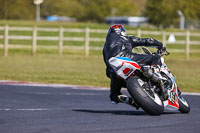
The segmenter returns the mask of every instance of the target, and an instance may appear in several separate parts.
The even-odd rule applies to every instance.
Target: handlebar
[[[166,47],[161,47],[163,48],[156,50],[158,51],[153,53],[146,47],[142,47],[142,51],[143,50],[145,54],[156,54],[160,56],[162,56],[166,55],[166,56],[170,54],[167,50]]]

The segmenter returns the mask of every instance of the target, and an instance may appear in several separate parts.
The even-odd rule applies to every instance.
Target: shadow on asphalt
[[[82,109],[73,109],[73,111],[88,113],[92,113],[103,114],[107,114],[122,115],[134,115],[139,116],[144,115],[142,116],[147,115],[149,115],[143,111],[131,111],[133,110],[129,111],[115,110],[96,110]],[[180,112],[165,112],[162,114],[160,115],[169,115],[176,114],[180,114]]]
[[[92,113],[107,114],[122,115],[149,115],[147,114],[143,111],[131,111],[133,110],[129,111],[115,110],[95,110],[81,109],[73,109],[73,111],[82,112],[88,113]]]

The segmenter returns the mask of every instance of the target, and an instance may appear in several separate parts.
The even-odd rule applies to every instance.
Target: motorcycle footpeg
[[[128,104],[134,107],[138,110],[140,107],[137,103],[136,105],[136,102],[131,98],[129,98],[129,100],[127,104]]]
[[[139,105],[134,102],[135,103],[133,103],[129,105],[134,106],[137,110],[141,107]]]

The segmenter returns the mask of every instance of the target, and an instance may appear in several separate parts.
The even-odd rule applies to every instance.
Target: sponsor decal
[[[123,70],[123,73],[126,75],[124,76],[128,76],[133,70],[134,69],[126,68]]]
[[[173,105],[176,99],[174,90],[173,92],[172,90],[170,94],[172,95],[170,95],[171,101],[173,103]]]
[[[179,108],[178,99],[177,101],[176,93],[173,91],[171,91],[170,94],[170,100],[168,100],[168,104],[171,106],[176,107],[174,108]]]

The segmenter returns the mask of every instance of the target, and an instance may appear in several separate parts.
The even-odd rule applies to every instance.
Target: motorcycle
[[[182,95],[181,91],[178,87],[173,74],[170,71],[164,61],[163,55],[168,55],[170,54],[167,50],[166,48],[161,50],[157,50],[157,52],[153,53],[147,48],[146,47],[142,47],[142,51],[143,50],[145,54],[155,54],[160,56],[162,65],[161,64],[160,68],[148,65],[144,66],[141,66],[127,57],[112,57],[109,61],[110,65],[118,76],[119,77],[125,80],[126,82],[127,89],[133,100],[140,107],[147,113],[151,115],[158,115],[162,114],[165,110],[178,110],[182,113],[189,113],[190,111],[190,107],[188,103]],[[164,85],[165,92],[162,92],[162,91],[157,83],[150,81],[152,80],[146,77],[143,72],[141,68],[145,68],[143,67],[147,68],[161,79]],[[162,93],[166,93],[167,98],[163,98],[163,97]]]

